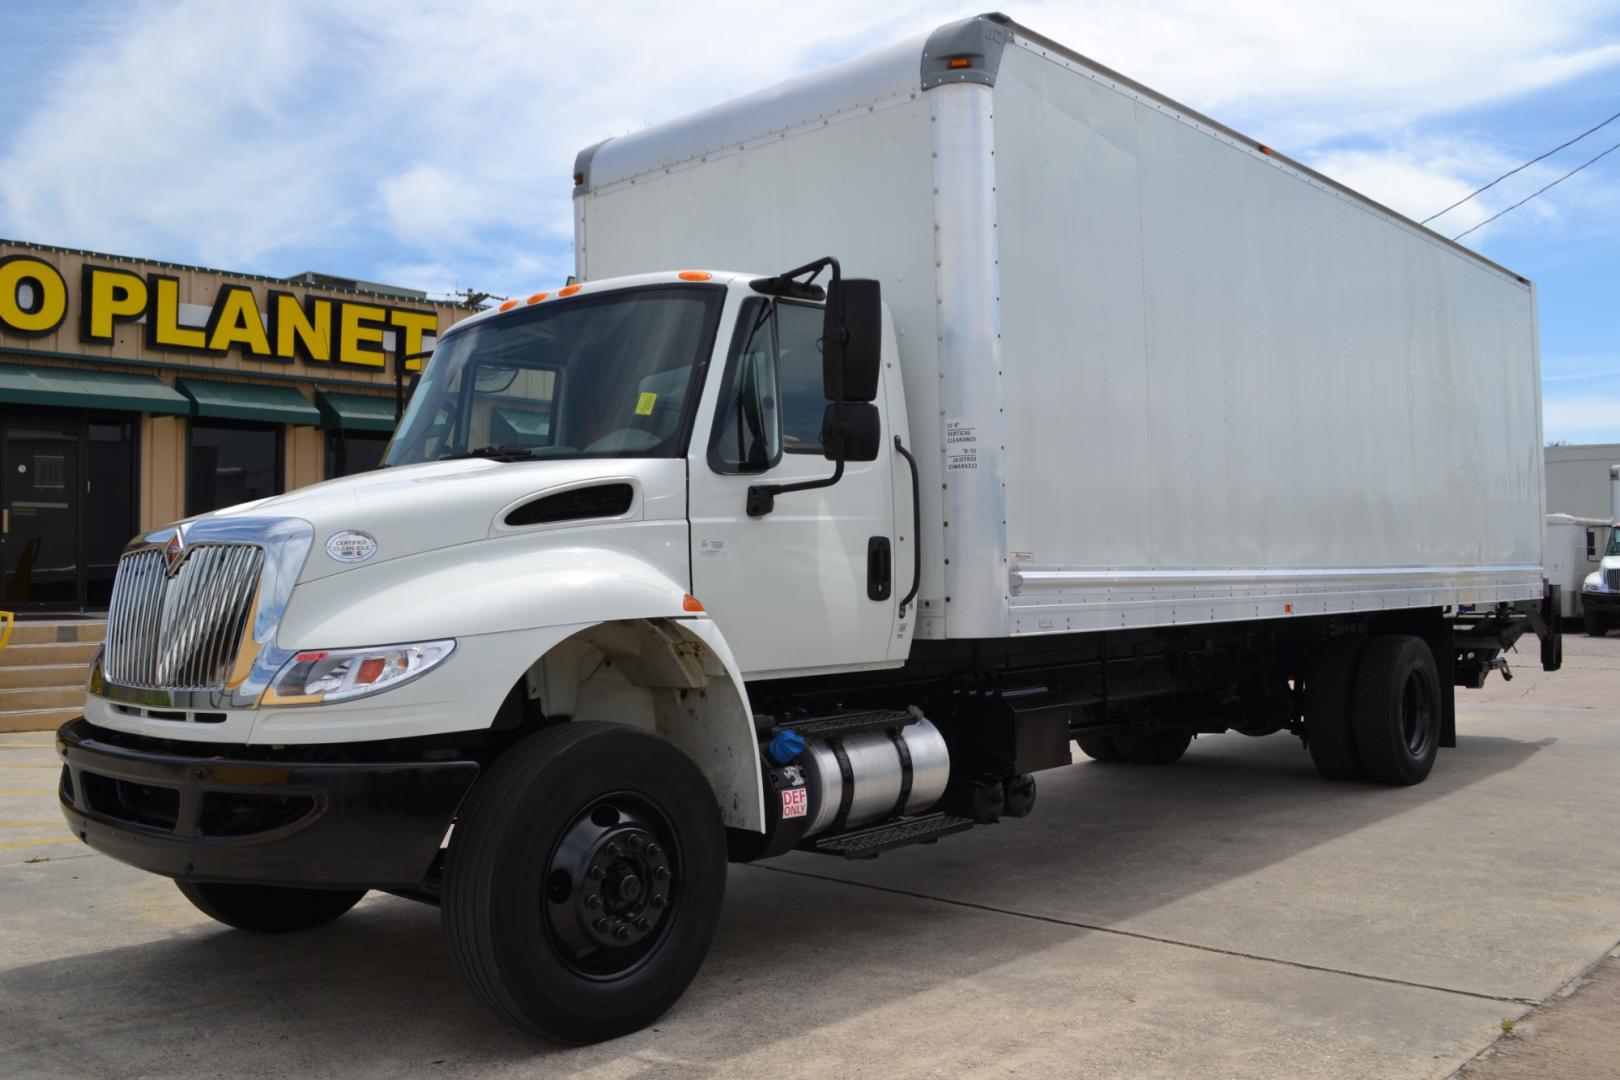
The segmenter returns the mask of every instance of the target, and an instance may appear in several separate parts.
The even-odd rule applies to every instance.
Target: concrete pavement
[[[1462,737],[1425,784],[1408,790],[1323,782],[1288,736],[1201,738],[1181,763],[1161,770],[1085,764],[1044,774],[1034,816],[855,865],[809,854],[732,870],[725,916],[713,955],[687,996],[655,1029],[591,1049],[539,1045],[484,1015],[453,976],[433,909],[376,895],[330,928],[267,940],[219,928],[192,909],[171,886],[66,842],[51,792],[56,775],[46,737],[0,736],[0,1074],[19,1077],[366,1076],[1043,1076],[1442,1077],[1454,1073],[1620,941],[1620,784],[1620,640],[1569,637],[1566,671],[1551,677],[1526,668],[1484,692],[1460,692]]]

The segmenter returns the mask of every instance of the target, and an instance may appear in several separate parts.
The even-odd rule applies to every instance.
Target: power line
[[[1569,140],[1503,174],[1485,185],[1477,189],[1440,211],[1422,220],[1419,224],[1425,224],[1445,214],[1494,186],[1503,180],[1577,142],[1619,118],[1620,113],[1616,113],[1600,123]]]
[[[1514,209],[1531,200],[1611,153],[1620,148],[1620,143],[1616,143],[1596,156],[1529,195],[1461,233],[1454,236],[1452,240],[1458,240],[1472,232],[1494,221]]]

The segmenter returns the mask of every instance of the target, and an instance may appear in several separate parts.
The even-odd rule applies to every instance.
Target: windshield
[[[1605,554],[1609,556],[1620,556],[1620,528],[1616,528],[1612,532],[1610,541]]]
[[[696,375],[709,352],[725,290],[711,286],[682,285],[625,290],[537,305],[445,335],[434,354],[387,451],[386,465],[397,466],[467,454],[512,458],[671,457],[683,454],[688,408],[695,398]]]

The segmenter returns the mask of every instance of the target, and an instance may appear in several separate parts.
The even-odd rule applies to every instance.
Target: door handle
[[[888,600],[891,593],[892,585],[892,556],[889,538],[884,536],[874,536],[869,538],[868,547],[868,571],[867,592],[869,599],[876,601]]]
[[[0,534],[5,534],[9,533],[9,507],[0,511]]]
[[[899,618],[904,618],[908,607],[915,598],[919,589],[922,564],[921,557],[921,538],[920,483],[918,466],[913,454],[903,445],[900,435],[894,435],[894,448],[905,460],[909,466],[911,475],[911,489],[913,509],[913,534],[912,545],[914,558],[913,577],[910,589],[900,603],[898,609]]]

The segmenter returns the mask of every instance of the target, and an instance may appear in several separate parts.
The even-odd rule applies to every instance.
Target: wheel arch
[[[628,724],[663,735],[689,756],[709,780],[726,827],[764,832],[763,784],[757,739],[745,685],[728,646],[716,625],[707,619],[644,618],[600,622],[577,631],[554,644],[527,669],[518,685],[547,721],[596,720]]]

